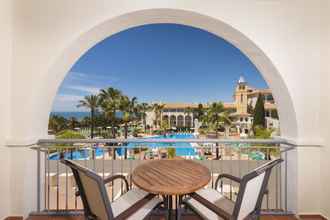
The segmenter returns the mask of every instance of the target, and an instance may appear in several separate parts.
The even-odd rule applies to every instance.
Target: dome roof
[[[243,76],[240,76],[238,83],[241,84],[242,83],[246,83],[246,82]]]

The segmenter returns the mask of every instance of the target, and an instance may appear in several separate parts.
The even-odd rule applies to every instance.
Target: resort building
[[[252,112],[255,107],[257,100],[260,94],[264,99],[264,106],[265,110],[266,128],[278,130],[279,128],[279,123],[277,111],[275,102],[272,93],[270,89],[259,89],[249,86],[243,77],[240,77],[237,83],[234,93],[234,103],[225,103],[224,107],[233,111],[230,115],[240,134],[248,134],[251,129],[253,121],[253,116]]]
[[[270,89],[259,89],[249,86],[244,77],[240,77],[233,93],[233,97],[234,101],[230,103],[223,103],[226,110],[230,113],[230,117],[236,130],[235,132],[243,136],[248,134],[252,128],[253,118],[252,112],[255,107],[259,94],[264,98],[264,102],[266,125],[267,128],[277,130],[279,129],[279,123],[276,106],[273,96]],[[171,129],[189,128],[193,128],[198,121],[193,113],[200,105],[196,103],[165,103],[159,102],[158,104],[163,106],[161,113],[161,121],[167,121]],[[147,125],[152,128],[156,128],[155,124],[156,116],[155,112],[149,112],[147,115]],[[210,103],[202,103],[203,108],[207,108]]]

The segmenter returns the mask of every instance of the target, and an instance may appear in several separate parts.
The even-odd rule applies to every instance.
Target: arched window
[[[186,116],[185,117],[185,127],[192,127],[192,117],[188,115]]]
[[[180,127],[184,127],[184,117],[181,115],[180,114],[177,118],[177,126]]]
[[[176,127],[176,116],[172,115],[171,117],[170,115],[170,126],[172,127]]]

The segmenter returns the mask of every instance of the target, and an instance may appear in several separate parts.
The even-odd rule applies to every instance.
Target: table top
[[[146,191],[154,194],[169,195],[182,195],[191,193],[196,191],[202,188],[210,182],[211,176],[210,172],[208,168],[198,163],[191,160],[174,159],[172,160],[154,160],[145,162],[134,169],[132,176],[132,180],[135,185],[142,189]]]

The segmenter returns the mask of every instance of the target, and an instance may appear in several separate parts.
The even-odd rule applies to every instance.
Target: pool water
[[[151,143],[130,143],[126,146],[131,149],[136,148],[176,148],[176,156],[192,156],[196,155],[195,149],[192,147],[191,143]],[[77,151],[67,152],[63,155],[65,159],[76,160],[80,160],[89,158],[92,153],[91,149],[82,149]],[[191,139],[195,136],[191,134],[170,134],[168,135],[162,135],[145,138],[146,139]],[[99,157],[103,155],[103,148],[97,147],[96,145],[95,152],[95,157]],[[59,153],[54,153],[49,156],[49,160],[59,160]],[[123,148],[117,148],[116,153],[121,156],[124,155],[125,149]]]
[[[138,148],[142,147],[149,148],[175,148],[176,150],[176,156],[192,156],[196,155],[195,149],[192,147],[191,143],[186,143],[182,142],[178,143],[145,143],[141,142],[143,143],[129,143],[126,148]],[[192,139],[196,137],[192,134],[170,134],[166,135],[161,135],[152,137],[144,138],[147,139]],[[118,154],[121,155],[124,153],[124,149],[118,149]]]
[[[137,148],[151,148],[155,149],[160,148],[176,148],[176,156],[196,156],[196,152],[194,147],[189,143],[179,142],[181,143],[152,143],[143,142],[139,143],[129,143],[126,147],[130,149]],[[66,152],[64,156],[65,159],[78,160],[88,159],[92,154],[92,149],[80,149],[82,150],[77,150],[70,152]],[[196,137],[191,134],[170,134],[165,136],[161,135],[145,138],[143,139],[192,139]],[[265,154],[259,151],[254,151],[249,153],[249,158],[253,160],[265,160]],[[96,145],[95,149],[95,157],[99,157],[103,156],[104,150]],[[59,160],[59,153],[54,153],[49,156],[49,160]],[[120,147],[116,149],[117,154],[121,156],[124,155],[125,149]],[[236,148],[245,147],[249,147],[249,145],[245,145],[233,144],[232,146]]]
[[[79,160],[88,159],[89,157],[92,153],[91,149],[80,149],[82,150],[77,150],[70,152],[66,152],[64,156],[65,159],[75,160]],[[95,150],[95,156],[98,157],[103,155],[103,149],[101,148],[96,147]],[[54,153],[49,156],[49,160],[59,160],[60,158],[58,153]]]

